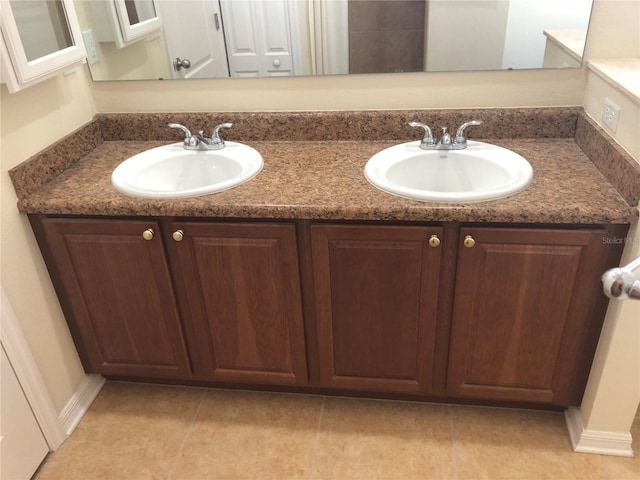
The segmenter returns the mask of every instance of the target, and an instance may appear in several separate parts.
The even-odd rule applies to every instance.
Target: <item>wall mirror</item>
[[[593,0],[74,0],[85,40],[88,45],[90,69],[94,80],[221,78],[310,75],[527,69],[580,67]],[[96,38],[99,29],[91,10],[101,3],[113,8],[132,25],[146,22],[150,18],[159,19],[162,26],[123,46]]]

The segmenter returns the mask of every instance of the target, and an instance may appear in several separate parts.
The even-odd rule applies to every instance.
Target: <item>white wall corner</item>
[[[55,450],[65,441],[67,437],[59,420],[57,412],[43,379],[41,373],[36,364],[13,309],[5,292],[2,287],[0,301],[0,320],[1,342],[31,409],[51,451]]]
[[[100,391],[106,381],[102,376],[95,374],[89,374],[84,379],[74,394],[61,412],[59,416],[60,421],[66,434],[70,435],[79,423]]]
[[[632,446],[632,437],[630,432],[614,432],[590,430],[585,429],[580,409],[576,407],[570,407],[565,412],[565,417],[572,445],[573,451],[581,453],[588,453],[628,457],[634,457]]]

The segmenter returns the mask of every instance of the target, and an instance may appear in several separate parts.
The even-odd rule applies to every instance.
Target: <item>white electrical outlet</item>
[[[100,61],[94,40],[92,30],[90,29],[82,31],[82,32],[87,58],[89,65],[95,65]]]
[[[605,101],[602,118],[604,124],[614,133],[616,132],[620,113],[620,107],[615,104],[609,98],[605,98]]]

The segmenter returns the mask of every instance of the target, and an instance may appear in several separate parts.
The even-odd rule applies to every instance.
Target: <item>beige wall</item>
[[[622,146],[636,159],[640,162],[640,129],[640,104],[618,88],[614,87],[600,76],[590,71],[588,75],[587,88],[584,103],[585,111],[597,122]],[[615,133],[611,132],[607,126],[603,126],[602,117],[605,102],[607,98],[614,102],[620,109],[619,122]]]
[[[640,351],[637,344],[640,339],[640,302],[624,302],[612,301],[608,311],[581,409],[582,417],[587,430],[621,432],[627,431],[635,415],[640,415]],[[592,14],[595,21],[591,25],[585,54],[588,59],[640,58],[640,1],[596,0]],[[609,134],[619,143],[640,163],[640,105],[618,89],[612,86],[595,73],[589,72],[584,104],[586,112],[602,126],[602,111],[605,99],[609,98],[621,108],[621,112],[617,132]],[[629,233],[622,264],[640,255],[640,229],[637,224]],[[612,41],[608,40],[611,33]]]
[[[622,432],[627,431],[635,416],[640,402],[640,350],[638,346],[640,339],[640,302],[626,301],[611,301],[609,307],[589,380],[583,401],[581,412],[587,430]],[[640,163],[640,103],[593,72],[589,72],[587,90],[585,96],[585,111],[598,123]],[[602,121],[602,111],[606,97],[621,107],[618,127],[615,133],[610,132]],[[640,255],[640,229],[636,224],[629,233],[623,257],[622,264],[629,262]]]
[[[197,80],[185,82],[92,82],[83,68],[70,77],[59,76],[12,96],[2,87],[1,118],[2,191],[1,252],[2,282],[35,356],[57,408],[62,409],[82,380],[83,374],[40,255],[25,217],[16,211],[16,198],[6,172],[10,168],[88,121],[95,112],[212,111],[233,111],[439,108],[569,105],[583,105],[587,74],[585,70],[480,72],[322,77],[318,78],[219,80]],[[588,38],[587,51],[610,57],[638,56],[638,46],[631,41],[638,31],[638,0],[622,1],[597,0],[592,23],[594,32]]]
[[[46,270],[27,219],[25,215],[19,213],[16,207],[17,198],[7,172],[11,168],[77,128],[91,119],[95,113],[88,77],[84,68],[78,68],[76,73],[68,77],[60,76],[15,94],[8,94],[6,86],[2,84],[0,105],[1,137],[0,155],[2,174],[1,184],[0,261],[1,281],[16,315],[57,409],[61,411],[76,390],[84,375]]]

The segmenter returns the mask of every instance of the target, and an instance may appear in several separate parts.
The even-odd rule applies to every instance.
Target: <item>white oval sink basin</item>
[[[121,192],[130,195],[151,198],[182,198],[209,194],[232,188],[251,179],[259,173],[263,166],[261,153],[246,145],[226,140],[224,149],[203,151],[184,150],[182,142],[154,148],[132,156],[119,165],[112,173],[112,185]]]
[[[516,193],[528,186],[533,177],[533,170],[528,161],[516,153],[501,147],[477,141],[469,141],[466,150],[421,150],[419,141],[415,141],[396,145],[381,151],[371,157],[365,167],[365,176],[370,183],[387,192],[404,197],[413,199],[446,202],[469,202],[496,199]]]

